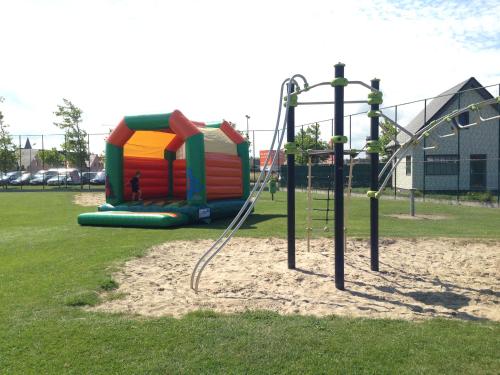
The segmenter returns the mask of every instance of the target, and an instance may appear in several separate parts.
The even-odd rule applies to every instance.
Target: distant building
[[[90,154],[90,161],[86,161],[86,166],[87,170],[89,170],[93,172],[102,171],[100,170],[104,169],[104,164],[102,159],[99,155],[95,154]]]
[[[24,148],[20,149],[17,155],[17,164],[19,170],[24,170],[28,172],[35,172],[41,168],[37,168],[36,157],[39,151],[38,149],[33,149],[29,138],[27,138],[25,144]]]
[[[32,148],[33,145],[27,137],[24,147],[20,149],[18,153],[16,153],[17,159],[17,168],[28,172],[35,173],[40,170],[45,169],[65,167],[68,168],[75,167],[66,162],[61,165],[51,165],[43,162],[40,157],[42,155],[38,153],[42,150]],[[90,160],[86,161],[82,171],[89,171],[96,172],[104,169],[104,164],[101,156],[94,154],[90,154]],[[64,153],[60,151],[61,156],[64,158]]]
[[[441,192],[452,191],[499,191],[500,120],[495,119],[470,128],[460,130],[456,135],[442,138],[438,137],[449,134],[454,131],[447,122],[438,126],[426,140],[426,148],[435,144],[436,148],[424,150],[424,145],[420,144],[411,149],[400,162],[393,177],[393,184],[398,188]],[[472,104],[493,98],[492,94],[481,85],[473,76],[472,77],[444,92],[438,97],[428,102],[426,107],[408,124],[407,129],[414,133],[431,122],[459,109],[464,108]],[[480,112],[485,119],[499,114],[499,104],[485,106]],[[464,112],[458,119],[459,124],[467,124],[475,122],[476,112]],[[401,133],[397,136],[399,145],[408,139],[407,134]]]
[[[263,170],[266,159],[269,155],[268,167],[267,165],[266,171],[267,169],[268,171],[271,164],[273,158],[276,153],[276,151],[272,150],[260,150],[260,170]],[[275,163],[274,163],[273,168],[274,172],[279,170],[279,166],[285,165],[286,163],[286,156],[284,151],[280,149],[280,151],[276,157]]]

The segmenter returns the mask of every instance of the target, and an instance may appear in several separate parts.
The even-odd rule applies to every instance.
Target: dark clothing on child
[[[132,188],[132,192],[134,193],[138,193],[140,189],[139,184],[139,178],[136,176],[134,176],[130,181],[130,183]]]

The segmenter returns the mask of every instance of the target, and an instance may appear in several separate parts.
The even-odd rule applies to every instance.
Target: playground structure
[[[332,183],[334,180],[332,176],[334,169],[334,160],[332,156],[335,150],[307,150],[306,152],[308,161],[307,170],[307,220],[306,234],[307,238],[307,251],[310,251],[310,243],[314,230],[312,222],[315,220],[324,220],[325,224],[323,231],[329,231],[330,212],[334,212],[334,208],[330,208],[331,202],[335,200],[332,193]],[[326,197],[313,197],[313,181],[321,177],[312,175],[312,156],[330,156],[330,171],[328,176],[322,177],[328,180]],[[353,149],[344,151],[350,155],[349,170],[347,180],[347,195],[344,219],[344,239],[345,247],[347,247],[347,237],[348,217],[350,200],[352,193],[352,188],[353,172],[357,156],[364,150],[358,150]],[[326,208],[319,208],[314,206],[313,201],[322,201],[326,202]],[[313,217],[313,211],[324,212],[324,218]]]
[[[77,221],[82,225],[148,227],[167,227],[199,222],[209,222],[213,219],[234,216],[244,203],[249,194],[249,161],[248,142],[226,121],[211,123],[194,122],[189,120],[178,110],[167,114],[136,116],[126,116],[108,137],[106,147],[107,178],[106,183],[106,204],[99,207],[99,212],[81,214]],[[129,182],[137,171],[141,172],[140,182],[143,201],[131,201],[132,194]]]
[[[283,81],[281,88],[278,115],[270,150],[280,151],[286,129],[287,141],[285,147],[287,159],[287,256],[289,269],[296,269],[295,226],[295,154],[308,150],[298,150],[295,141],[295,107],[302,105],[334,105],[334,135],[331,139],[335,149],[326,151],[335,156],[334,198],[334,269],[335,285],[337,289],[344,290],[344,269],[345,235],[344,178],[344,145],[348,140],[344,133],[344,104],[366,104],[370,106],[367,116],[370,120],[370,135],[363,150],[348,150],[350,156],[362,151],[370,155],[370,189],[367,193],[370,203],[370,267],[372,271],[379,271],[379,199],[398,164],[408,150],[430,136],[439,125],[445,122],[453,124],[454,132],[440,137],[451,137],[460,131],[500,117],[496,116],[484,118],[479,114],[483,105],[500,104],[500,97],[474,104],[450,114],[425,126],[417,132],[412,133],[382,112],[379,105],[383,102],[379,79],[372,79],[369,85],[361,81],[350,81],[344,77],[344,64],[338,62],[335,66],[335,75],[334,80],[310,85],[303,75],[297,74]],[[198,293],[200,279],[203,271],[210,262],[224,247],[248,217],[267,183],[278,152],[270,159],[271,152],[269,152],[261,172],[248,198],[232,222],[207,251],[203,253],[192,271],[190,282],[191,289]],[[388,163],[379,172],[379,154],[381,150],[379,139],[380,118],[387,120],[396,127],[397,133],[404,132],[409,138],[391,157]],[[330,86],[334,88],[334,101],[314,102],[299,102],[298,96],[320,86]],[[370,91],[366,100],[344,101],[344,88],[349,85],[358,85]],[[460,114],[469,110],[476,113],[476,121],[469,124],[461,124],[456,120]],[[285,102],[286,113],[282,128],[280,129],[281,113],[283,98]],[[380,182],[392,162],[392,166],[384,180]],[[432,143],[431,147],[436,148],[438,143]],[[288,93],[283,95],[285,85]],[[277,134],[281,135],[277,141]],[[352,168],[349,173],[352,177]],[[298,83],[302,81],[303,87]]]

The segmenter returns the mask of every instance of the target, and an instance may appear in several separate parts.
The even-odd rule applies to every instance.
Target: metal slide
[[[229,225],[221,235],[214,243],[200,258],[196,264],[192,272],[190,282],[190,287],[197,293],[201,276],[205,268],[209,263],[224,247],[243,224],[252,211],[270,177],[273,166],[282,144],[287,124],[288,111],[290,100],[286,100],[286,113],[277,144],[276,142],[280,129],[280,123],[284,88],[287,87],[287,99],[291,94],[291,85],[292,83],[298,87],[300,87],[295,78],[301,78],[306,86],[307,82],[302,75],[296,74],[290,78],[286,79],[281,85],[278,115],[271,145],[262,170],[256,182],[247,199],[238,213]],[[269,161],[271,153],[273,155],[270,165]]]

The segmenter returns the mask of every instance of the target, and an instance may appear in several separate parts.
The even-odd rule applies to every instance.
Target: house
[[[89,171],[96,172],[100,171],[104,168],[104,164],[102,159],[99,155],[95,154],[91,154],[89,155],[90,159],[85,162],[86,163],[86,167]]]
[[[40,168],[38,167],[37,160],[38,160],[37,155],[39,151],[38,149],[33,149],[32,145],[29,138],[27,138],[25,143],[24,148],[19,149],[19,154],[16,156],[18,157],[17,164],[18,164],[17,168],[21,170],[25,170],[29,172],[37,172]],[[33,145],[34,146],[37,144],[35,143]]]
[[[400,189],[415,189],[428,192],[438,192],[499,191],[499,178],[500,122],[498,118],[483,122],[476,126],[455,131],[450,123],[444,122],[428,135],[425,141],[411,148],[401,159],[392,178],[393,185]],[[411,133],[415,133],[426,125],[456,110],[464,108],[472,104],[494,98],[491,93],[480,84],[475,78],[471,77],[451,88],[435,98],[427,102],[425,107],[406,127]],[[499,115],[499,104],[485,105],[480,111],[482,118],[489,118]],[[468,111],[458,116],[458,123],[462,125],[476,122],[477,112]],[[410,138],[402,132],[398,135],[396,147]]]

